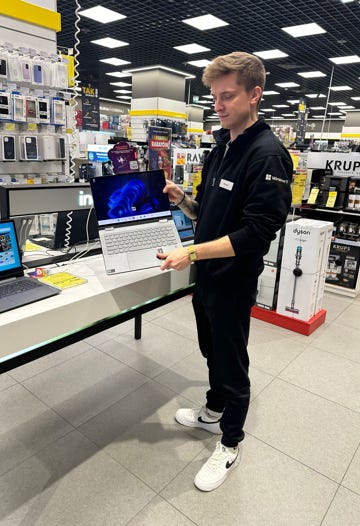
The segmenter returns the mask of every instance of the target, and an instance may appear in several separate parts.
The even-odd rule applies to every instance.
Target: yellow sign
[[[326,207],[334,208],[336,200],[337,196],[337,191],[329,191],[328,196],[328,198],[326,203]]]
[[[302,174],[302,173],[298,174],[295,174],[293,178],[292,193],[292,205],[301,204],[302,202],[302,197],[304,192],[306,180],[306,173]]]
[[[61,15],[58,13],[49,9],[44,8],[22,0],[0,0],[0,15],[2,15],[46,28],[57,32],[61,31]]]
[[[312,205],[316,204],[316,202],[319,192],[319,188],[315,188],[315,186],[311,191],[309,197],[307,201],[308,204],[312,204]]]

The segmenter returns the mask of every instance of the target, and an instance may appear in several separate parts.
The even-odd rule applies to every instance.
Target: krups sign
[[[334,176],[344,176],[348,177],[353,176],[360,176],[360,152],[348,153],[324,152],[309,152],[307,160],[307,169],[331,169]]]

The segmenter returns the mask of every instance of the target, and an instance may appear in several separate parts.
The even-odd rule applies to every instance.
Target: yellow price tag
[[[328,198],[326,203],[326,207],[334,208],[335,204],[337,196],[337,192],[335,191],[331,191],[330,193],[329,191]]]
[[[319,188],[313,188],[310,193],[307,203],[310,204],[316,204],[316,202],[319,192]]]
[[[15,131],[15,123],[5,123],[5,130],[8,131]]]

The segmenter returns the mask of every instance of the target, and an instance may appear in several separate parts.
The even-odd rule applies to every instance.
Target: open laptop
[[[102,248],[106,272],[110,274],[160,266],[160,262],[156,257],[157,252],[165,253],[182,246],[180,238],[172,216],[168,195],[162,192],[165,185],[165,177],[163,169],[144,172],[135,172],[110,176],[96,177],[90,179],[90,183],[99,230],[99,236]]]
[[[193,244],[194,241],[195,229],[193,220],[187,217],[181,209],[177,206],[172,204],[171,206],[171,210],[174,221],[180,237],[181,242],[183,246],[187,246]]]
[[[10,220],[4,220],[0,222],[0,313],[31,303],[35,302],[60,293],[60,290],[47,284],[41,282],[36,279],[24,276],[21,260],[20,250],[17,238],[14,221]]]

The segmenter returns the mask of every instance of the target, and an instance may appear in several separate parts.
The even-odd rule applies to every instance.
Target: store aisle
[[[234,526],[360,526],[360,300],[326,293],[324,308],[328,311],[326,324],[307,337],[253,319],[249,347],[251,362],[252,396],[241,463],[221,488],[209,493],[200,493],[193,485],[194,475],[212,451],[217,438],[203,431],[180,427],[174,420],[176,409],[184,405],[202,403],[207,384],[206,369],[198,350],[190,297],[182,299],[144,315],[142,341],[133,340],[133,322],[128,322],[42,359],[0,376],[0,526],[170,526]]]

